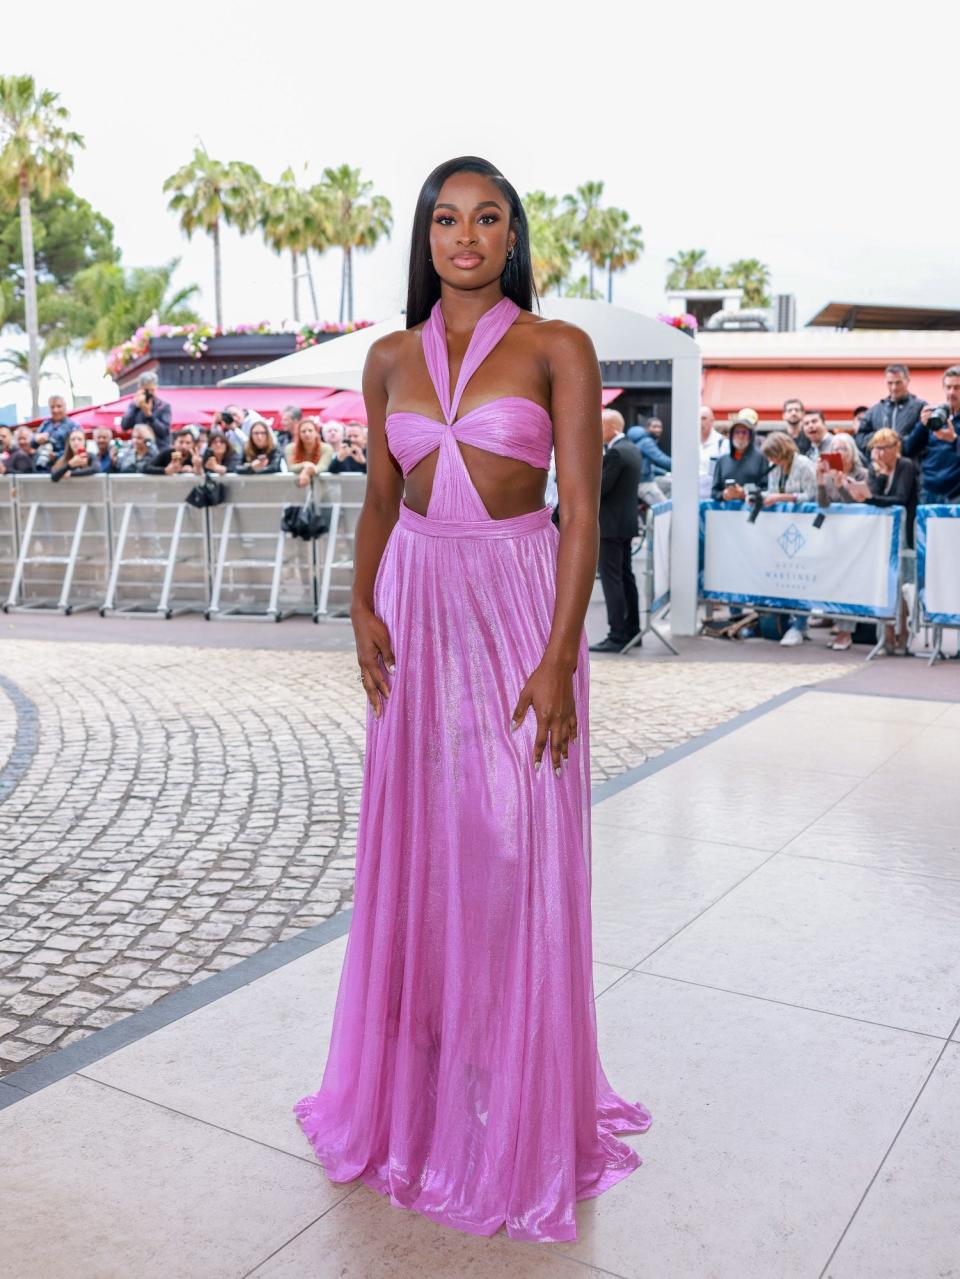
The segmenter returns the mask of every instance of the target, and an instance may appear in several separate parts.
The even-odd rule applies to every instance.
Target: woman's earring
[[[512,245],[508,250],[506,256],[507,260],[511,260],[514,255],[514,248]]]

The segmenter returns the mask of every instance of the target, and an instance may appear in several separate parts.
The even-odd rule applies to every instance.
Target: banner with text
[[[918,507],[916,530],[918,583],[923,621],[960,627],[960,505],[930,505]]]
[[[782,505],[763,509],[752,524],[748,521],[749,509],[742,503],[702,502],[700,514],[701,548],[700,598],[801,612],[815,611],[844,616],[893,618],[897,608],[902,509],[836,504],[822,510],[813,504]]]

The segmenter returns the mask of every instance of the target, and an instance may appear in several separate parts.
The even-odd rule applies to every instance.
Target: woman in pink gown
[[[583,623],[597,564],[601,447],[599,370],[591,342],[579,328],[534,316],[531,260],[525,215],[514,188],[486,161],[466,156],[440,166],[423,184],[413,226],[406,328],[372,346],[363,375],[369,422],[367,491],[357,530],[352,617],[369,712],[357,846],[355,903],[321,1088],[294,1104],[298,1122],[332,1181],[360,1179],[398,1205],[465,1232],[538,1241],[576,1239],[575,1201],[598,1195],[640,1165],[639,1155],[614,1134],[646,1130],[651,1113],[613,1092],[599,1061],[592,981],[588,650]],[[554,445],[562,515],[559,532],[542,497]]]

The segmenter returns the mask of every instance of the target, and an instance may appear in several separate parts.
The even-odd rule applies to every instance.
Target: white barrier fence
[[[293,613],[321,616],[348,615],[353,572],[353,536],[365,489],[364,475],[319,476],[302,488],[293,474],[251,477],[224,476],[225,502],[198,509],[184,500],[198,481],[196,477],[97,476],[65,478],[55,485],[47,475],[0,476],[0,597],[5,611],[72,611],[95,607],[103,614],[169,617],[181,611],[202,611],[209,619],[241,616],[277,620]],[[285,506],[302,504],[309,498],[325,514],[329,530],[311,542],[292,537],[280,529]]]
[[[944,628],[960,629],[960,505],[929,505],[918,508],[916,528],[917,578],[920,617],[922,622],[934,626],[933,661],[942,653]]]
[[[622,651],[626,652],[642,642],[644,636],[652,633],[673,655],[679,655],[678,651],[658,628],[657,622],[661,615],[666,615],[670,602],[670,545],[672,522],[672,501],[667,501],[648,508],[642,533],[642,543],[633,553],[635,560],[640,562],[635,566],[635,575],[638,579],[641,630]]]
[[[901,552],[904,511],[900,507],[880,508],[857,504],[836,504],[822,510],[813,504],[780,505],[763,509],[751,523],[745,504],[710,502],[701,502],[701,566],[700,595],[703,600],[797,613],[819,612],[838,618],[895,619],[899,608]]]

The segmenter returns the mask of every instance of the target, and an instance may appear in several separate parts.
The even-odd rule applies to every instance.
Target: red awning
[[[232,404],[257,412],[272,424],[277,422],[284,407],[295,404],[307,415],[315,416],[321,421],[359,422],[365,425],[368,420],[361,392],[328,388],[280,387],[223,388],[219,387],[161,387],[158,395],[172,405],[172,428],[209,424],[217,412]],[[68,414],[78,425],[90,431],[100,426],[118,427],[124,412],[133,398],[132,394],[101,405],[74,410]],[[622,388],[603,388],[602,403],[604,407],[622,393]],[[39,419],[26,425],[37,426]]]
[[[224,387],[172,387],[160,386],[158,396],[171,404],[174,429],[192,424],[201,425],[209,423],[217,412],[232,404],[255,411],[271,422],[277,421],[285,406],[294,405],[300,407],[304,414],[317,415],[332,396],[352,393],[337,392],[332,388],[275,387],[230,388]],[[77,424],[89,430],[99,426],[117,427],[124,412],[133,398],[132,394],[101,405],[71,411],[69,415]]]
[[[741,368],[715,367],[704,370],[702,400],[720,419],[735,414],[743,407],[755,408],[762,420],[780,420],[784,399],[797,396],[807,407],[821,409],[829,420],[847,420],[859,405],[870,406],[886,395],[883,371],[876,368]],[[930,402],[942,401],[941,369],[917,369],[912,373],[910,390]]]
[[[334,421],[367,423],[367,416],[363,397],[360,392],[345,390],[340,390],[330,394],[319,411],[318,416],[321,422]]]

